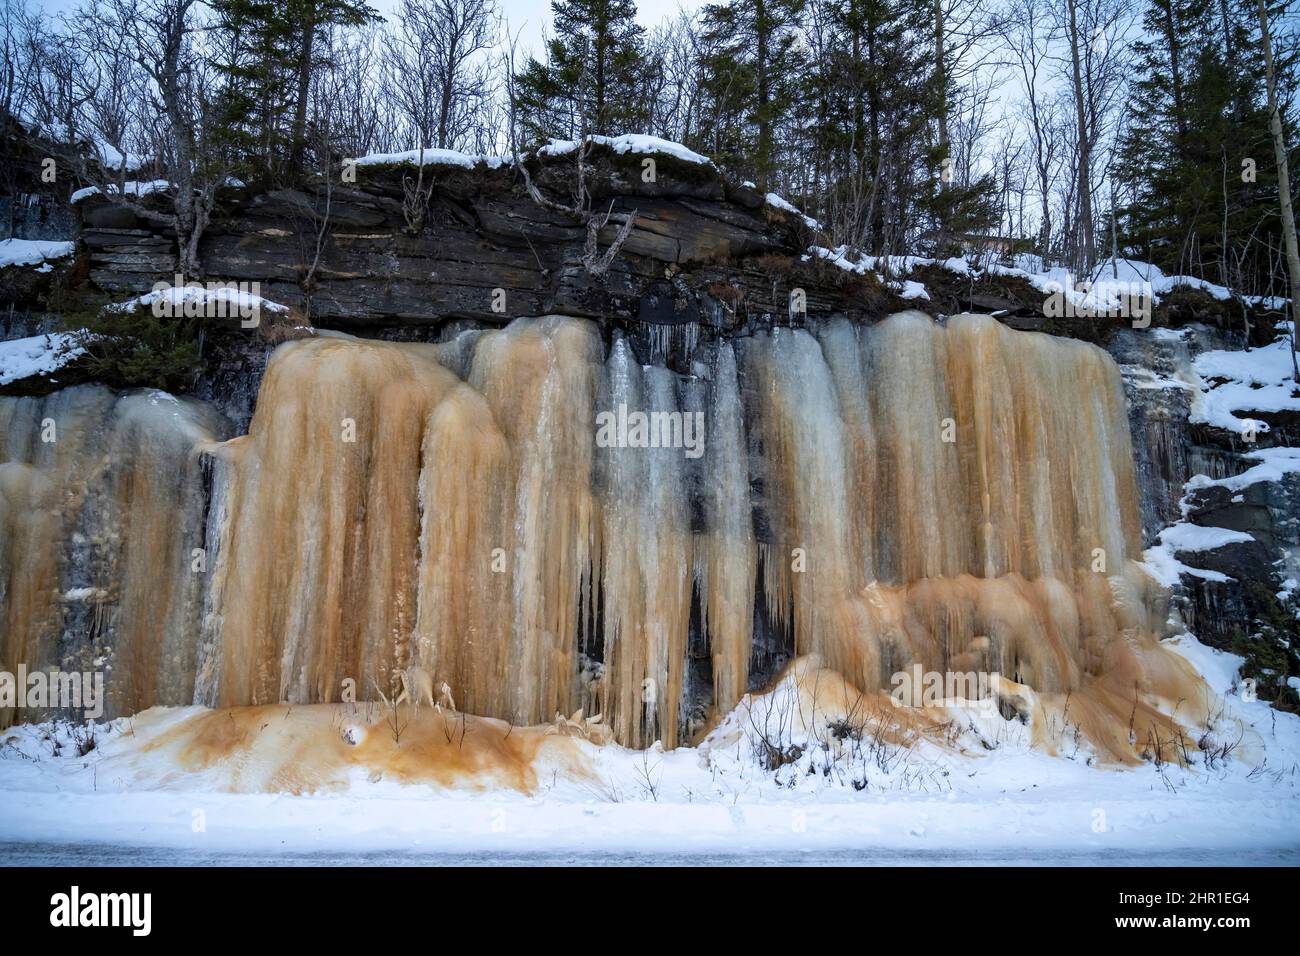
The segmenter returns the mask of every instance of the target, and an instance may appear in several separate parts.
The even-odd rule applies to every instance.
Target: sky
[[[544,31],[549,32],[552,18],[549,0],[496,0],[510,27],[511,34],[519,33],[519,53],[533,52],[540,53]],[[653,27],[667,17],[675,15],[679,8],[693,10],[703,5],[706,0],[639,0],[637,18],[643,26]],[[29,0],[31,7],[50,14],[67,13],[81,5],[82,0]],[[400,0],[367,0],[371,5],[390,18]]]
[[[529,49],[540,53],[543,31],[549,33],[552,21],[550,0],[498,0],[499,5],[510,26],[511,33],[520,32],[519,48],[521,53]],[[637,18],[639,23],[648,28],[656,25],[666,18],[675,15],[679,8],[693,10],[703,5],[706,0],[640,0],[637,4]],[[399,0],[370,0],[371,5],[387,15],[397,7]]]

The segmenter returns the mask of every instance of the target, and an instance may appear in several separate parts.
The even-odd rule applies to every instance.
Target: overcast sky
[[[540,52],[543,31],[550,32],[552,18],[550,0],[496,0],[503,14],[509,22],[511,34],[519,33],[519,53]],[[641,0],[637,3],[639,23],[647,27],[654,26],[666,17],[675,14],[679,8],[693,10],[703,5],[706,0]],[[29,0],[31,6],[51,14],[69,12],[80,6],[83,0]],[[367,0],[370,4],[386,16],[390,16],[397,7],[400,0]]]
[[[540,51],[543,30],[549,35],[552,21],[550,0],[498,0],[502,12],[509,22],[512,35],[518,31],[520,35],[520,52],[530,49]],[[638,12],[637,19],[643,26],[651,27],[662,21],[666,17],[675,15],[680,6],[691,11],[701,6],[706,0],[641,0],[637,4]],[[398,6],[398,0],[368,0],[371,4],[387,15]]]

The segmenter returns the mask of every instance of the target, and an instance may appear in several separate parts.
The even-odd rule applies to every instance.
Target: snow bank
[[[678,143],[645,134],[627,134],[615,137],[595,135],[587,137],[590,142],[608,147],[618,154],[661,154],[671,156],[682,161],[711,167],[714,165],[710,159]],[[578,140],[552,140],[537,151],[539,156],[556,156],[567,155],[577,151],[580,144]]]
[[[172,185],[169,181],[160,179],[146,182],[127,181],[119,187],[115,184],[110,184],[108,198],[119,196],[138,198],[157,192],[167,191]],[[70,202],[74,204],[101,193],[101,189],[95,185],[75,191],[70,198]]]
[[[58,241],[32,240],[12,238],[0,241],[0,267],[38,265],[42,267],[36,271],[49,271],[51,267],[47,264],[47,260],[63,258],[74,253],[75,243],[71,241]]]
[[[1126,259],[1111,259],[1098,265],[1092,275],[1093,285],[1118,284],[1149,283],[1158,296],[1167,295],[1181,286],[1198,289],[1221,301],[1232,299],[1232,292],[1225,287],[1196,277],[1183,275],[1167,275],[1154,264]]]
[[[957,275],[978,277],[985,274],[1020,278],[1047,297],[1056,296],[1078,315],[1126,315],[1136,301],[1148,300],[1152,306],[1178,287],[1196,288],[1222,301],[1232,299],[1231,291],[1222,286],[1190,276],[1168,276],[1153,264],[1124,259],[1107,260],[1097,265],[1090,275],[1081,279],[1063,267],[1048,267],[1036,256],[1022,254],[1014,257],[1012,265],[1004,265],[990,254],[969,259],[958,257],[942,259],[905,255],[882,257],[856,255],[846,246],[829,249],[813,246],[807,251],[859,275],[871,269],[884,276],[904,276],[919,266],[938,266]],[[904,297],[922,298],[922,286],[903,284],[898,286]],[[1273,308],[1280,308],[1286,300],[1255,297],[1256,304],[1271,303]],[[769,203],[797,212],[793,207],[769,193]]]
[[[1191,567],[1178,560],[1175,556],[1175,548],[1164,543],[1156,545],[1144,552],[1144,563],[1146,568],[1159,583],[1166,588],[1172,589],[1178,585],[1182,576],[1186,575],[1218,583],[1227,583],[1234,580],[1226,575],[1216,571]]]
[[[133,299],[111,305],[109,308],[122,311],[129,311],[139,307],[151,308],[157,303],[164,303],[179,312],[188,304],[192,307],[222,306],[227,314],[247,314],[262,309],[277,313],[288,313],[288,307],[240,288],[217,284],[209,286],[192,284],[184,286],[169,285],[165,288],[150,292]]]
[[[819,231],[822,227],[818,221],[806,215],[791,203],[776,193],[770,192],[764,197],[767,204],[781,210],[795,215],[801,218],[809,229]]]
[[[1176,554],[1211,551],[1229,544],[1252,542],[1254,537],[1246,533],[1223,528],[1199,526],[1188,522],[1180,522],[1161,530],[1157,543],[1144,552],[1144,561],[1148,570],[1167,589],[1178,585],[1181,576],[1190,576],[1213,582],[1227,583],[1234,580],[1221,572],[1189,566],[1178,560]]]
[[[1160,534],[1160,542],[1169,546],[1177,552],[1200,552],[1214,550],[1235,543],[1248,543],[1254,540],[1250,534],[1234,530],[1196,525],[1188,522],[1181,522],[1164,529]]]
[[[398,164],[455,166],[469,169],[481,164],[493,169],[509,164],[509,158],[469,154],[454,150],[434,148],[393,153],[377,153],[351,159],[344,161],[358,166],[389,165]]]
[[[936,261],[917,257],[888,257],[854,256],[846,245],[830,249],[815,245],[809,247],[809,254],[814,255],[843,270],[863,276],[871,271],[884,286],[893,290],[903,299],[930,299],[928,291],[922,283],[907,279],[894,279],[889,276],[904,274],[916,265],[929,265]],[[814,220],[809,219],[810,228],[821,228]]]
[[[35,375],[52,373],[84,353],[84,348],[74,347],[75,337],[74,333],[56,333],[0,342],[0,386]]]
[[[1193,365],[1202,382],[1199,394],[1194,401],[1191,420],[1241,433],[1249,430],[1259,433],[1269,431],[1269,425],[1257,419],[1239,417],[1238,412],[1269,412],[1300,411],[1300,395],[1293,380],[1293,370],[1289,337],[1283,336],[1269,346],[1247,350],[1217,350],[1204,352],[1195,358]]]
[[[1061,294],[1077,311],[1112,314],[1121,309],[1126,298],[1139,294],[1150,295],[1154,303],[1178,287],[1197,288],[1220,300],[1232,299],[1231,291],[1224,287],[1190,276],[1167,276],[1154,264],[1125,259],[1109,259],[1098,264],[1089,275],[1081,279],[1063,267],[1046,267],[1038,257],[1020,256],[1012,267],[1003,265],[989,258],[978,265],[976,271],[1021,278],[1046,295]]]
[[[387,855],[393,862],[452,853],[474,858],[582,853],[626,860],[625,854],[838,854],[840,862],[1158,862],[1167,853],[1178,862],[1293,860],[1300,837],[1300,817],[1294,811],[1300,783],[1289,771],[1300,752],[1300,718],[1243,698],[1239,659],[1182,635],[1164,643],[1202,675],[1215,699],[1213,725],[1196,730],[1243,741],[1229,760],[1214,767],[1101,767],[1035,750],[1019,722],[992,717],[1003,730],[977,751],[958,755],[925,745],[880,750],[892,773],[877,769],[869,781],[838,780],[835,773],[798,773],[797,761],[772,772],[755,763],[749,747],[762,741],[762,704],[755,704],[756,723],[727,719],[700,749],[633,751],[552,736],[541,739],[553,758],[533,761],[536,788],[529,792],[485,778],[479,788],[431,788],[419,773],[429,747],[459,753],[458,739],[413,729],[396,746],[381,719],[359,729],[334,706],[323,721],[303,707],[248,708],[249,714],[160,708],[98,728],[94,749],[78,754],[85,730],[66,724],[14,727],[0,735],[1,842],[12,855],[31,842],[42,855],[90,845],[128,859],[133,847],[165,848],[181,862],[227,852],[250,861],[355,853]],[[368,753],[383,773],[359,768],[333,777],[315,793],[234,793],[227,788],[232,776],[273,782],[261,753],[289,740],[299,749],[308,730],[327,736],[340,762]],[[222,761],[224,729],[186,750],[194,735],[177,732],[196,721],[228,725],[233,719],[253,743],[244,761]],[[777,716],[807,697],[788,684],[770,694]],[[470,718],[468,749],[480,734],[505,735]],[[575,758],[593,777],[563,771]],[[291,766],[280,784],[302,776],[305,768]],[[806,723],[799,732],[815,743],[819,732]]]
[[[359,166],[399,164],[415,164],[456,166],[468,169],[481,165],[494,169],[512,164],[511,157],[476,155],[448,149],[427,148],[395,153],[377,153],[346,160]],[[618,154],[659,154],[668,155],[683,161],[710,166],[714,165],[708,158],[679,144],[653,136],[640,134],[630,134],[616,137],[590,135],[589,141],[608,147]],[[578,140],[552,140],[537,151],[537,155],[547,157],[568,155],[576,151],[579,145]]]
[[[1212,479],[1204,475],[1196,475],[1185,485],[1189,489],[1208,487],[1222,487],[1236,493],[1258,482],[1279,482],[1287,475],[1300,473],[1300,448],[1284,447],[1274,447],[1245,453],[1244,458],[1262,462],[1237,475],[1219,479]]]

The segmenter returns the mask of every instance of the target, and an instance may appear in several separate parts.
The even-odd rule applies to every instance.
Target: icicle
[[[718,715],[727,713],[746,692],[752,635],[756,555],[749,490],[747,451],[736,361],[732,345],[724,342],[718,346],[711,401],[708,410],[708,440],[702,491],[707,529],[701,537],[697,559],[701,581],[701,603],[713,661],[714,707]]]

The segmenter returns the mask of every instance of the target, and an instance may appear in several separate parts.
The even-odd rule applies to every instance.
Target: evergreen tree
[[[779,127],[797,103],[805,60],[798,29],[806,0],[734,0],[729,4],[710,4],[702,10],[703,36],[707,49],[701,64],[704,76],[701,83],[718,127],[719,149],[712,150],[727,164],[750,171],[764,187],[772,182],[779,166]]]
[[[930,66],[922,31],[928,5],[921,0],[833,0],[829,16],[838,36],[818,99],[826,103],[820,134],[822,148],[827,151],[827,191],[833,205],[822,213],[844,239],[872,252],[882,252],[906,227],[904,208],[911,190],[913,160],[924,156],[926,129],[935,104],[917,92],[926,90]]]
[[[551,136],[571,139],[586,134],[609,135],[640,131],[649,117],[648,105],[639,101],[640,76],[644,69],[644,30],[635,22],[636,8],[633,0],[552,0],[555,36],[548,44],[545,64],[532,58],[516,78],[517,102],[520,120],[529,138],[542,139]]]
[[[250,158],[258,161],[249,174],[264,173],[274,178],[300,174],[307,138],[308,108],[313,75],[325,64],[320,56],[326,31],[338,27],[355,27],[378,19],[378,14],[362,0],[212,0],[219,26],[229,43],[226,60],[217,67],[226,75],[223,110],[229,135],[250,149]]]
[[[1237,0],[1149,0],[1143,19],[1144,36],[1134,43],[1138,70],[1116,171],[1126,201],[1116,212],[1116,228],[1133,256],[1151,260],[1167,272],[1199,275],[1233,287],[1255,284],[1265,263],[1268,238],[1276,248],[1279,225],[1276,215],[1276,163],[1272,160],[1263,92],[1263,69],[1257,36],[1251,29],[1254,5]]]

